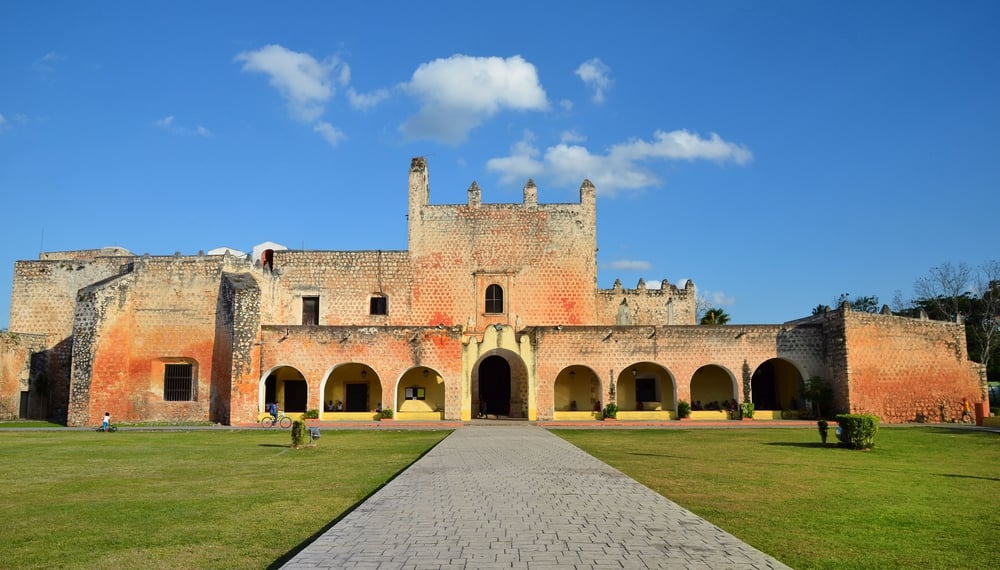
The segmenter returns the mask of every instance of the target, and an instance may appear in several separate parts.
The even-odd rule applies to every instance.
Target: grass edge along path
[[[815,430],[792,429],[734,430],[551,430],[557,435],[691,511],[794,568],[983,568],[995,565],[1000,514],[994,499],[1000,495],[1000,434],[917,427],[880,429],[874,451],[849,451],[830,443],[823,447]]]
[[[92,431],[0,431],[0,481],[0,504],[4,505],[6,522],[0,529],[0,540],[5,546],[2,566],[14,568],[264,568],[286,557],[440,442],[450,431],[325,431],[315,448],[290,449],[290,431],[272,430],[96,433]]]

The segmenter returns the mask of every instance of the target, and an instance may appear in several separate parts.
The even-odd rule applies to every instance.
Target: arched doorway
[[[305,412],[308,400],[308,385],[303,375],[296,369],[290,366],[279,366],[272,369],[261,382],[259,411],[263,411],[266,404],[270,402],[276,402],[279,409],[285,412]]]
[[[483,360],[478,369],[478,388],[480,413],[484,412],[489,415],[511,415],[511,368],[507,360],[500,356],[492,355]]]
[[[790,362],[780,359],[771,359],[762,363],[753,374],[751,380],[751,388],[752,400],[756,410],[799,410],[801,401],[801,386],[803,381],[802,376],[796,367]]]

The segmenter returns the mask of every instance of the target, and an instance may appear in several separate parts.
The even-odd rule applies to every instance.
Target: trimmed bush
[[[838,424],[837,437],[841,446],[851,449],[871,449],[874,445],[874,438],[878,431],[879,420],[878,416],[867,414],[840,414],[835,417]]]
[[[304,422],[299,420],[293,422],[291,431],[292,443],[292,448],[297,448],[306,445],[307,441],[307,434]]]

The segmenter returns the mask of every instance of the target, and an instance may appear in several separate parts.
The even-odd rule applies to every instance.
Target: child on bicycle
[[[110,424],[110,412],[106,412],[103,418],[102,429],[102,430],[106,432],[109,430]]]

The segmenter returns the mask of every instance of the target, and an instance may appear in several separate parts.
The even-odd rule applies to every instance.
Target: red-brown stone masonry
[[[455,205],[422,207],[418,221],[411,218],[410,254],[413,260],[413,300],[414,318],[417,324],[471,325],[473,331],[493,322],[484,313],[485,292],[477,287],[476,274],[492,275],[497,284],[509,283],[504,292],[506,322],[513,325],[530,326],[538,324],[584,324],[593,320],[596,283],[596,241],[592,221],[580,205],[554,204],[529,207],[518,204],[485,204],[479,207]]]
[[[261,364],[264,371],[279,366],[290,366],[299,371],[306,380],[308,388],[308,408],[322,409],[320,388],[333,368],[346,363],[361,363],[373,369],[381,383],[383,404],[390,407],[396,400],[396,383],[407,370],[419,366],[431,368],[441,375],[445,383],[446,398],[445,419],[460,419],[461,409],[462,363],[461,359],[462,337],[460,330],[413,327],[364,327],[274,326],[266,325],[261,330],[262,345]],[[259,404],[255,399],[240,402],[239,410],[234,403],[233,421],[237,423],[255,420]],[[251,385],[238,388],[240,392],[258,394],[259,373],[254,380],[249,378]]]
[[[538,412],[540,419],[550,419],[553,413],[554,383],[559,372],[571,365],[586,366],[597,374],[602,384],[602,402],[609,402],[609,383],[617,381],[621,372],[641,363],[652,363],[666,370],[675,383],[678,400],[690,400],[690,381],[701,366],[714,365],[727,370],[733,379],[739,394],[743,394],[743,363],[747,362],[751,372],[767,360],[777,358],[792,362],[804,377],[827,375],[825,363],[817,356],[822,342],[822,328],[816,325],[790,326],[770,325],[747,326],[599,327],[537,327],[530,332],[536,345],[538,389]]]
[[[965,330],[958,324],[849,311],[845,313],[848,367],[850,372],[850,411],[854,413],[873,413],[889,423],[915,421],[920,413],[930,421],[949,421],[961,415],[961,398],[966,397],[973,402],[984,401],[985,396],[977,366],[967,360]]]
[[[211,416],[210,401],[216,315],[223,262],[220,257],[179,257],[175,258],[148,258],[137,264],[127,283],[107,285],[121,288],[116,302],[103,303],[100,317],[95,324],[95,350],[89,386],[89,411],[86,422],[94,424],[107,410],[120,421],[166,420],[181,421],[203,421]],[[195,400],[186,402],[164,402],[162,366],[166,362],[193,362],[196,377]],[[229,375],[229,370],[218,372]]]

